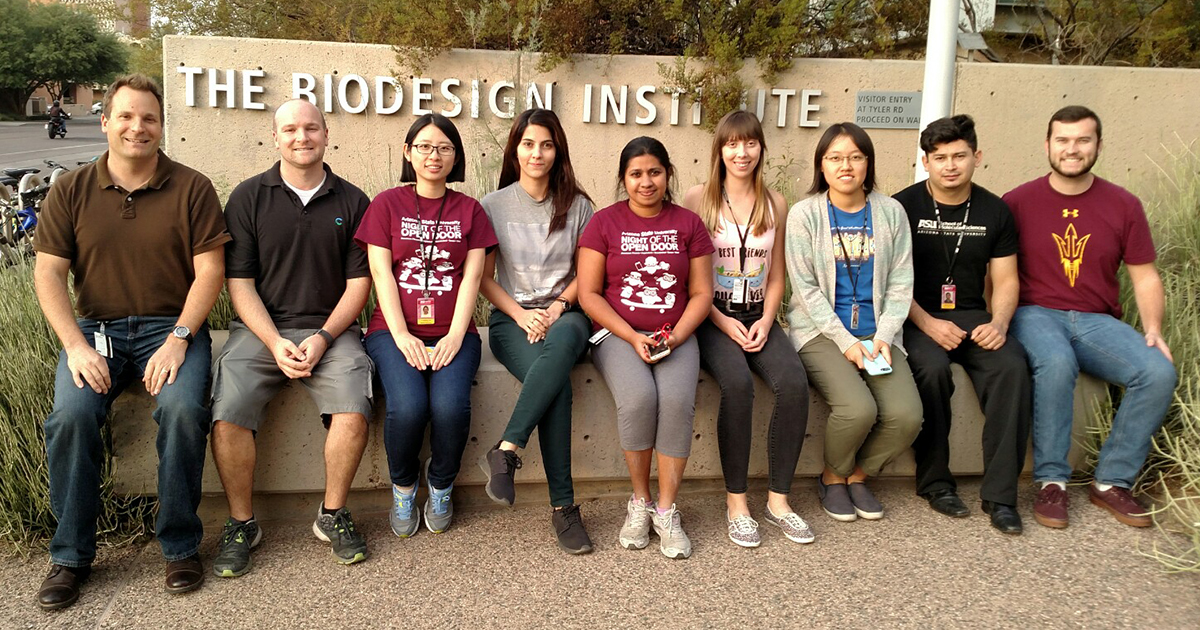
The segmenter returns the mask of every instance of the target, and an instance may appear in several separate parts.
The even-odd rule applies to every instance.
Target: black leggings
[[[774,493],[789,494],[806,429],[808,416],[808,383],[804,367],[785,333],[777,323],[772,324],[766,343],[759,352],[746,352],[707,318],[695,333],[700,347],[702,366],[713,376],[720,388],[721,398],[718,419],[718,445],[727,492],[737,494],[746,493],[751,444],[754,385],[752,371],[760,375],[770,387],[776,398],[768,433],[769,489]],[[738,317],[748,329],[758,317],[742,316]]]

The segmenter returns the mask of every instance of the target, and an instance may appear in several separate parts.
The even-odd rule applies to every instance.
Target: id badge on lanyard
[[[113,349],[109,339],[105,332],[105,325],[101,322],[100,330],[94,333],[94,346],[97,353],[106,358],[114,358]]]
[[[435,322],[435,311],[434,298],[427,296],[417,298],[417,321],[418,325],[433,325]]]
[[[941,310],[954,310],[956,306],[956,286],[953,282],[949,282],[941,286]]]

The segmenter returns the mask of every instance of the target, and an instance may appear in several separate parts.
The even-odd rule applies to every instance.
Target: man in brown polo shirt
[[[118,79],[106,93],[101,124],[110,148],[96,162],[63,176],[51,190],[43,206],[36,242],[35,286],[43,313],[63,344],[57,370],[53,411],[44,422],[52,508],[59,522],[50,546],[52,567],[37,596],[43,609],[63,608],[75,602],[95,556],[102,452],[101,426],[115,397],[137,378],[156,401],[159,512],[155,529],[167,561],[166,588],[171,593],[185,592],[200,586],[204,576],[197,551],[204,531],[197,512],[210,416],[205,402],[212,353],[205,321],[222,287],[225,243],[230,240],[217,196],[210,181],[198,172],[173,162],[158,149],[162,138],[163,107],[160,89],[148,77],[133,75]],[[72,271],[79,319],[75,319],[67,289],[67,274]]]

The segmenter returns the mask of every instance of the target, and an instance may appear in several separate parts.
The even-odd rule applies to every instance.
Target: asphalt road
[[[44,176],[50,174],[42,160],[49,159],[55,161],[70,169],[74,169],[78,161],[89,160],[103,152],[107,146],[106,139],[100,128],[100,116],[77,116],[67,122],[68,132],[67,137],[50,140],[44,127],[44,122],[0,123],[0,168],[38,167]]]

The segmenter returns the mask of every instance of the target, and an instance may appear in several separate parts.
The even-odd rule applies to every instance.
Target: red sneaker
[[[1109,490],[1101,491],[1093,484],[1089,484],[1089,497],[1092,503],[1111,512],[1118,521],[1127,525],[1135,527],[1149,527],[1154,523],[1146,508],[1136,499],[1132,495],[1130,490],[1117,486],[1112,486]]]
[[[1069,499],[1066,491],[1057,484],[1052,483],[1039,490],[1034,502],[1034,512],[1035,520],[1041,525],[1052,528],[1065,528],[1068,524],[1068,507]]]

